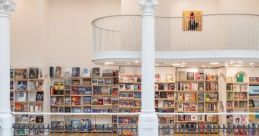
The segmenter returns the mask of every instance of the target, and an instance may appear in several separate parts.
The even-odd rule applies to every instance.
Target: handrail
[[[137,16],[141,17],[143,15],[108,15],[110,16],[105,16],[94,19],[91,23],[94,27],[96,27],[100,29],[102,29],[110,31],[115,31],[117,30],[113,30],[102,28],[96,25],[95,23],[99,20],[106,18],[113,17],[128,16]],[[215,14],[206,14],[202,15],[203,17],[208,16],[217,16],[232,15],[247,16],[259,16],[259,14],[254,14],[238,13],[225,13],[219,14],[221,13],[217,13]],[[164,16],[156,16],[156,18],[184,18],[181,16],[174,16],[170,17]]]
[[[226,14],[207,14],[203,15],[202,21],[200,24],[202,27],[202,31],[187,31],[183,30],[183,17],[162,17],[156,16],[155,22],[156,30],[156,59],[185,59],[194,58],[198,59],[205,58],[216,58],[220,59],[231,58],[248,58],[255,59],[259,58],[259,14],[224,13]],[[101,17],[92,21],[93,29],[93,45],[94,55],[93,60],[118,59],[122,57],[128,59],[133,59],[140,58],[141,54],[141,30],[142,15],[112,15],[110,16]]]

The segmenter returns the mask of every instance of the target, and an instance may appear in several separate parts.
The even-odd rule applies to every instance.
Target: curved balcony
[[[181,17],[156,17],[156,59],[159,60],[200,59],[244,59],[259,59],[259,15],[245,14],[212,14],[208,15],[204,15],[202,19],[202,31],[182,31],[182,24],[183,18]],[[141,16],[135,15],[117,15],[115,16],[110,16],[99,18],[93,21],[93,43],[94,55],[93,60],[96,62],[103,60],[139,59],[141,55]]]

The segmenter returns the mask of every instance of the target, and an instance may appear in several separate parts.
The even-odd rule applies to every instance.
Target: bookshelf
[[[44,81],[41,70],[38,68],[31,67],[29,68],[19,68],[11,69],[10,72],[10,88],[11,92],[10,97],[11,107],[12,111],[17,112],[43,112],[44,100],[44,86],[43,88]],[[44,119],[42,115],[28,115],[24,114],[26,115],[17,115],[15,116],[15,120],[16,124],[31,125],[31,126],[36,125],[44,125]],[[32,130],[29,132],[25,130],[18,130],[20,131],[15,133],[17,134],[24,135],[31,135],[35,133],[37,133]]]
[[[81,72],[81,67],[73,67],[72,72],[68,71],[63,73],[62,75],[62,68],[58,66],[49,69],[56,72],[51,72],[49,73],[54,73],[51,77],[52,86],[50,88],[51,99],[50,102],[51,112],[81,113],[110,113],[118,111],[118,70],[104,69],[101,73],[100,68],[87,69],[89,68],[83,68]],[[58,117],[56,116],[52,116],[51,123],[52,127],[66,126],[64,127],[75,126],[85,126],[83,127],[86,131],[93,132],[96,130],[94,129],[90,130],[90,128],[104,128],[117,125],[117,123],[113,123],[112,119],[118,116],[110,117],[103,116],[99,117],[75,115],[71,116],[67,116]],[[102,118],[107,121],[104,123],[98,123],[97,118]]]
[[[123,113],[125,112],[127,113],[140,112],[141,106],[141,75],[133,74],[125,74],[119,73],[119,78],[118,82],[119,86],[118,91],[118,111]],[[126,127],[124,128],[131,127],[136,127],[138,124],[138,116],[132,116],[122,115],[118,115],[117,118],[117,126],[120,127]],[[120,133],[118,134],[125,135],[134,135],[135,132],[127,131],[125,128],[125,131],[118,132]]]
[[[229,77],[227,78],[226,91],[226,108],[227,112],[249,112],[249,82],[247,82],[245,75],[242,73],[237,73],[235,77]],[[226,118],[227,123],[230,124],[247,124],[248,122],[248,118],[250,118],[246,115],[227,115]]]
[[[259,77],[249,77],[249,112],[254,113],[255,113],[259,112],[259,91],[258,93],[259,85]],[[250,115],[249,118],[249,122],[252,123],[259,123],[259,119],[258,116],[254,115]]]
[[[196,71],[184,68],[178,68],[177,71],[177,76],[175,96],[176,106],[175,112],[182,113],[209,113],[207,112],[217,113],[218,111],[219,96],[218,81],[218,77],[216,72],[207,72],[206,69],[200,69]],[[183,128],[189,126],[191,131],[198,127],[203,128],[214,128],[218,125],[219,121],[219,115],[177,115],[175,118],[175,125],[180,128]],[[204,133],[218,133],[215,129],[211,129],[211,131],[203,132]],[[175,134],[176,133],[183,133],[183,132],[176,130]],[[190,133],[198,133],[194,131]]]

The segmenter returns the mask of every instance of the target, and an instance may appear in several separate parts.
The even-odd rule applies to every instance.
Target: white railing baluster
[[[217,14],[213,15],[207,15],[203,16],[203,20],[202,31],[182,31],[182,17],[156,17],[156,50],[163,56],[168,53],[174,54],[176,52],[184,52],[207,51],[214,53],[221,50],[238,51],[259,51],[259,15],[231,14]],[[141,51],[141,16],[131,15],[120,15],[116,16],[112,16],[100,18],[93,21],[93,51],[95,58],[99,55],[105,57],[106,53],[110,52],[109,55],[113,55],[114,53],[124,53],[139,52]],[[108,56],[108,58],[112,58],[112,56]]]

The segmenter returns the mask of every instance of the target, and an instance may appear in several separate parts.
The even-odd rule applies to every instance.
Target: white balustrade
[[[259,58],[259,15],[241,14],[213,14],[209,15],[204,15],[202,19],[202,31],[182,31],[182,17],[156,17],[156,58],[161,59],[168,58],[166,59],[195,58]],[[116,16],[110,16],[97,19],[93,21],[93,36],[94,60],[102,59],[127,58],[140,58],[141,42],[141,16],[135,15],[120,15]]]

